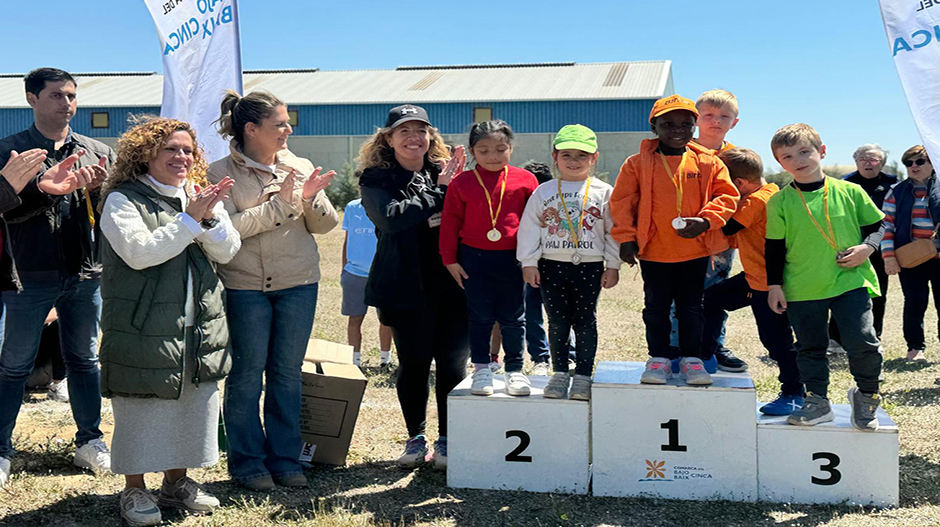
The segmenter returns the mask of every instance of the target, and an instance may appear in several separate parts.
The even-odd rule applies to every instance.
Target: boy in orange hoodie
[[[675,302],[679,324],[680,374],[688,384],[706,385],[712,382],[699,357],[702,341],[703,319],[703,284],[709,256],[729,248],[727,240],[720,230],[735,211],[739,193],[731,181],[726,167],[710,150],[691,142],[698,114],[694,101],[676,95],[657,100],[650,114],[651,131],[659,138],[642,142],[639,153],[628,158],[621,169],[609,203],[614,224],[612,235],[621,245],[621,258],[632,266],[639,260],[644,282],[645,305],[643,315],[650,358],[641,379],[643,383],[664,384],[672,375],[669,357],[670,305]]]

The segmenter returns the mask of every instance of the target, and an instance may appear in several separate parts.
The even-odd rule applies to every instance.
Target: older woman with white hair
[[[883,172],[887,159],[887,151],[877,144],[864,144],[857,148],[853,155],[858,170],[843,177],[844,180],[860,185],[866,192],[878,208],[882,208],[885,197],[893,186],[898,183],[898,176]],[[880,248],[880,235],[873,232],[863,232],[863,235],[873,251],[869,257],[878,277],[881,296],[872,299],[872,310],[874,319],[873,326],[880,340],[881,339],[885,311],[888,285],[888,277],[884,269],[884,264]],[[841,346],[841,340],[835,322],[830,320],[830,338],[833,342],[830,347]],[[872,227],[873,231],[877,230],[877,225]]]

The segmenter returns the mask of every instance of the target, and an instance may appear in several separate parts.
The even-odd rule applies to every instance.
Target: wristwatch
[[[208,220],[204,219],[199,223],[207,230],[209,230],[217,226],[220,222],[219,218],[214,217]]]

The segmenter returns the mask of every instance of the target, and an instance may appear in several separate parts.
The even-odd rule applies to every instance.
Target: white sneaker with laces
[[[159,495],[159,504],[166,506],[173,507],[196,513],[208,513],[221,504],[216,497],[202,489],[201,485],[188,476],[184,476],[172,484],[168,484],[164,478]]]
[[[48,397],[50,400],[68,403],[70,399],[69,398],[67,379],[62,379],[64,380],[51,382],[48,389]]]
[[[11,475],[11,466],[10,461],[6,458],[0,456],[0,490],[4,487],[9,480]]]
[[[99,472],[110,472],[111,468],[111,455],[109,449],[102,439],[98,438],[87,443],[76,449],[74,459],[74,464],[79,467],[93,470]]]
[[[548,362],[539,362],[534,365],[531,375],[534,376],[550,376],[550,370]]]
[[[472,380],[471,393],[476,395],[488,396],[494,394],[493,385],[493,372],[488,368],[480,368],[475,370],[472,376]]]
[[[121,518],[129,525],[133,527],[138,527],[156,525],[160,524],[162,520],[161,512],[151,493],[145,489],[135,488],[126,488],[121,493],[120,498]]]
[[[506,390],[507,394],[515,396],[529,396],[531,391],[529,378],[521,372],[517,371],[508,373],[506,377]]]

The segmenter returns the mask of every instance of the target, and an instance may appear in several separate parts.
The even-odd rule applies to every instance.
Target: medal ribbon
[[[665,156],[660,151],[660,157],[667,174],[670,174],[672,182],[676,188],[677,198],[677,218],[682,216],[681,212],[683,196],[683,185],[685,177],[685,167],[687,159],[688,151],[687,149],[683,154],[678,167],[674,174],[671,170]]]
[[[801,190],[795,184],[794,187],[797,191],[805,210],[818,231],[831,247],[838,253],[839,251],[831,223],[828,199],[828,177],[825,177],[823,186],[824,190],[823,194],[824,212],[829,234],[828,236],[811,212]]]
[[[506,181],[508,178],[508,164],[504,169],[503,174],[502,187],[500,192],[499,201],[495,214],[494,213],[492,203],[492,198],[476,168],[472,169],[478,182],[483,189],[486,196],[493,230],[496,228],[497,220],[500,213],[503,202],[503,199],[506,187]]]
[[[572,230],[573,223],[568,209],[565,202],[562,191],[562,180],[558,178],[558,196],[561,202],[562,208],[568,223],[568,229],[574,241],[576,252],[579,244],[579,235],[583,227],[584,213],[584,209],[586,205],[591,181],[592,177],[588,177],[585,184],[583,192],[584,196],[581,208],[577,230]]]

